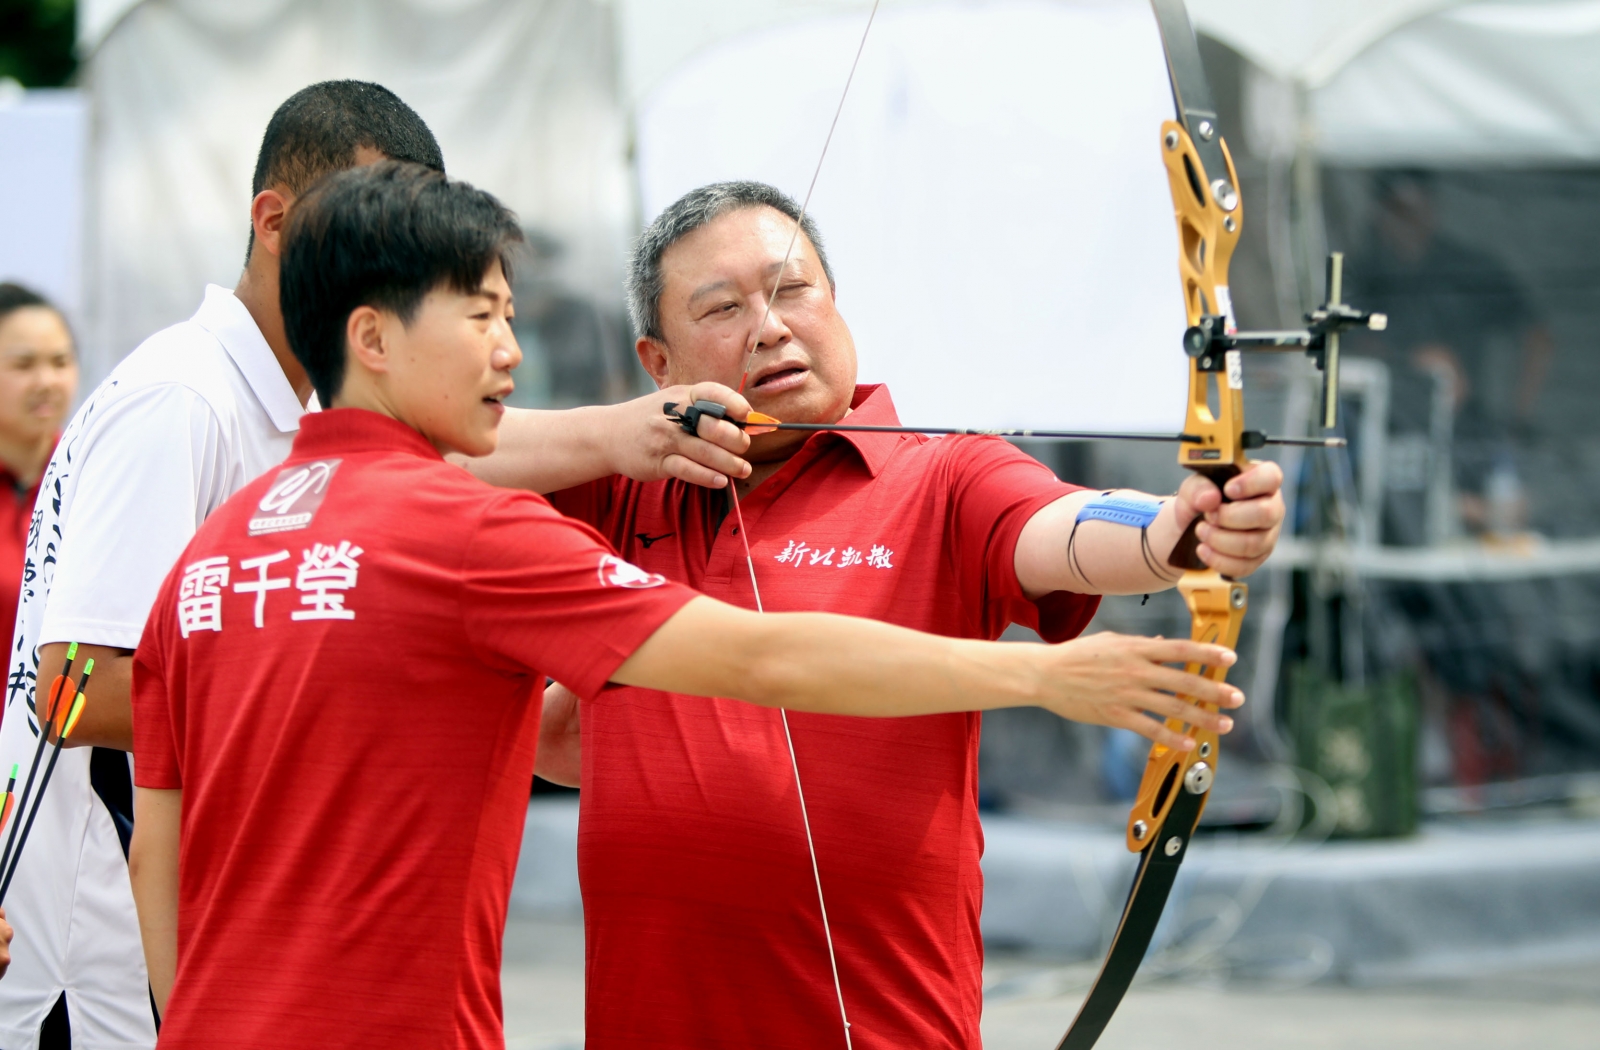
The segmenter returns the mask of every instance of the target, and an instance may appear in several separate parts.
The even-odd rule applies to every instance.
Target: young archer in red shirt
[[[441,457],[491,453],[520,353],[512,335],[506,252],[519,235],[515,219],[491,196],[416,166],[389,162],[329,176],[296,203],[281,266],[281,299],[290,344],[329,410],[305,418],[284,468],[243,488],[203,524],[162,587],[134,662],[136,821],[130,868],[165,1047],[498,1047],[500,942],[531,775],[546,674],[592,699],[614,684],[833,714],[904,716],[1037,703],[1070,717],[1094,717],[1109,655],[1097,645],[1015,646],[926,635],[885,624],[809,613],[762,616],[703,596],[622,560],[592,531],[530,493],[493,489]],[[1237,690],[1157,665],[1161,661],[1232,662],[1231,652],[1184,641],[1143,642],[1149,675],[1120,701],[1223,729],[1227,720],[1169,695],[1169,690],[1234,707]]]
[[[1125,491],[1147,526],[1132,529],[1093,512],[1101,494],[1065,484],[1017,449],[996,439],[860,433],[770,433],[750,439],[730,424],[702,418],[696,441],[661,414],[664,402],[721,401],[738,420],[751,408],[791,422],[898,424],[887,388],[856,385],[856,346],[835,302],[833,279],[812,221],[795,238],[796,203],[761,183],[728,183],[696,189],[666,209],[638,240],[629,285],[640,361],[664,391],[623,406],[509,416],[500,453],[472,466],[481,476],[550,493],[554,506],[594,526],[632,562],[736,605],[758,607],[743,549],[747,539],[765,609],[838,611],[954,637],[993,639],[1015,621],[1056,642],[1074,638],[1092,618],[1100,594],[1153,593],[1176,582],[1166,557],[1197,515],[1201,558],[1230,576],[1248,576],[1270,553],[1283,517],[1278,466],[1265,462],[1229,482],[1227,505],[1212,482],[1192,474],[1172,498]],[[809,715],[789,719],[810,828],[802,824],[787,738],[772,714],[733,704],[687,706],[644,689],[623,689],[582,703],[558,688],[547,693],[540,774],[581,787],[584,801],[579,841],[588,953],[587,1043],[591,1050],[843,1047],[842,1008],[856,1050],[980,1046],[982,838],[977,809],[978,716],[966,714],[877,722]],[[1068,644],[1101,646],[1107,674],[1083,694],[1088,718],[1165,741],[1159,722],[1113,698],[1147,680],[1142,639],[1100,633]],[[838,964],[836,987],[805,837],[810,832]],[[660,457],[659,481],[638,480],[638,449]],[[735,478],[742,516],[730,515],[724,476]]]

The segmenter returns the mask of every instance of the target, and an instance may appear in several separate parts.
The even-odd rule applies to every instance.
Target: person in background
[[[8,485],[9,495],[0,495],[0,623],[13,627],[23,575],[24,550],[40,479],[54,449],[77,386],[78,368],[72,335],[62,314],[43,297],[19,284],[0,282],[0,474]]]
[[[1536,408],[1555,354],[1556,343],[1535,295],[1505,259],[1465,239],[1440,217],[1441,176],[1428,170],[1393,170],[1375,175],[1372,238],[1355,257],[1346,297],[1387,313],[1390,321],[1383,335],[1354,332],[1346,352],[1373,355],[1388,364],[1390,375],[1389,417],[1391,460],[1414,463],[1447,462],[1461,524],[1470,532],[1512,533],[1528,525],[1517,461],[1518,444],[1539,424]],[[1434,522],[1431,536],[1424,469],[1417,468],[1410,483],[1391,473],[1383,527],[1385,544],[1415,545],[1442,540],[1453,528]],[[1426,450],[1426,455],[1396,454],[1407,448]],[[1430,447],[1428,442],[1442,439],[1444,447]]]

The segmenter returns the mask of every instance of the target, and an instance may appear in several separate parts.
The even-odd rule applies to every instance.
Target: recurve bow
[[[1343,447],[1342,438],[1273,437],[1244,428],[1242,350],[1305,350],[1324,374],[1320,422],[1329,431],[1337,425],[1339,334],[1348,327],[1385,328],[1385,315],[1361,312],[1342,302],[1342,254],[1333,252],[1328,261],[1327,302],[1307,315],[1305,329],[1247,332],[1237,330],[1228,288],[1228,267],[1242,229],[1243,211],[1236,170],[1221,132],[1192,27],[1183,0],[1151,0],[1166,56],[1177,116],[1160,127],[1160,143],[1178,228],[1179,262],[1188,326],[1181,337],[1189,372],[1186,420],[1181,432],[1169,435],[1065,431],[1016,431],[785,423],[758,413],[735,423],[753,433],[774,429],[908,431],[1040,438],[1177,442],[1179,465],[1204,474],[1221,488],[1251,464],[1247,452],[1270,444]],[[1168,727],[1196,741],[1189,752],[1153,745],[1127,825],[1127,846],[1140,857],[1130,892],[1101,970],[1057,1050],[1087,1050],[1095,1044],[1123,998],[1146,953],[1208,798],[1218,758],[1217,734],[1171,719]],[[1183,571],[1177,586],[1190,612],[1192,639],[1235,648],[1248,601],[1248,586],[1211,568],[1198,557],[1197,518],[1169,555],[1169,565]],[[726,407],[709,400],[687,405],[665,404],[664,412],[693,434],[702,415],[726,420]],[[847,1047],[850,1036],[819,876],[816,885]],[[1222,680],[1226,669],[1190,664],[1186,671]],[[746,539],[746,556],[759,610],[759,590]],[[801,812],[810,840],[801,788]]]
[[[1244,430],[1242,349],[1305,349],[1324,374],[1321,425],[1329,430],[1337,424],[1339,332],[1348,327],[1385,328],[1385,316],[1357,311],[1342,302],[1342,254],[1329,257],[1327,303],[1308,314],[1306,330],[1246,333],[1237,331],[1228,286],[1228,267],[1242,229],[1243,209],[1236,170],[1220,129],[1194,32],[1182,0],[1151,0],[1165,51],[1177,114],[1160,127],[1160,144],[1178,227],[1179,265],[1188,324],[1182,340],[1190,369],[1184,437],[1178,452],[1179,465],[1209,477],[1220,488],[1250,465],[1248,451],[1268,443],[1260,433]],[[1173,720],[1169,727],[1194,739],[1195,748],[1186,752],[1153,745],[1127,825],[1127,847],[1141,858],[1105,962],[1057,1050],[1087,1050],[1095,1044],[1125,994],[1145,954],[1204,809],[1215,774],[1220,744],[1215,733]],[[1192,639],[1235,648],[1248,602],[1248,586],[1205,565],[1197,555],[1197,518],[1172,551],[1168,563],[1184,572],[1177,586],[1190,612]],[[1226,669],[1191,665],[1185,670],[1222,680]]]

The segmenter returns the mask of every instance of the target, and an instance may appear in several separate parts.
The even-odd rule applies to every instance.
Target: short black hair
[[[252,181],[252,197],[273,185],[283,185],[298,197],[325,174],[354,166],[357,149],[368,146],[389,159],[416,163],[443,173],[446,167],[437,140],[420,116],[390,90],[378,84],[352,80],[323,81],[298,91],[277,108],[264,133]]]
[[[251,189],[252,198],[271,186],[282,186],[298,197],[327,173],[353,167],[359,148],[368,147],[392,160],[409,161],[443,173],[444,161],[437,140],[422,118],[389,89],[374,83],[352,80],[318,82],[297,92],[278,107],[266,127],[258,154]],[[253,227],[249,245],[253,249]]]
[[[11,282],[0,282],[0,321],[16,310],[31,307],[44,307],[60,314],[56,307],[40,294],[22,285]]]
[[[323,406],[329,406],[342,385],[346,370],[346,327],[350,313],[363,305],[394,312],[408,325],[426,294],[444,285],[469,294],[478,290],[491,265],[498,262],[510,282],[512,252],[524,237],[515,215],[492,195],[418,164],[389,161],[330,174],[302,196],[292,210],[280,262],[280,301],[290,348],[307,372]]]

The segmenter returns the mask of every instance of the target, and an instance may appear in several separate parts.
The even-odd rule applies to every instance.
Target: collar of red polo
[[[335,408],[307,414],[301,418],[292,453],[293,459],[313,459],[358,452],[400,452],[437,460],[442,458],[434,446],[415,429],[389,416],[360,408]]]
[[[814,434],[809,441],[842,441],[854,448],[871,476],[876,477],[896,447],[909,436],[904,434],[849,431],[828,431]],[[858,384],[853,395],[850,412],[840,424],[899,426],[900,421],[886,384]]]

